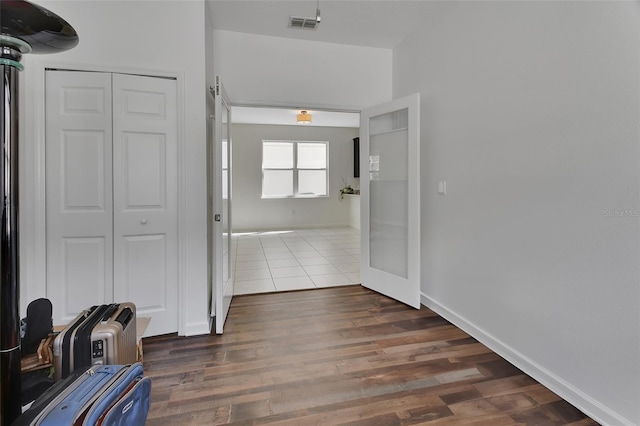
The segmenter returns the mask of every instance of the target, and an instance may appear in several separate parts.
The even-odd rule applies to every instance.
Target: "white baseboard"
[[[565,381],[521,353],[515,350],[489,333],[477,327],[469,321],[421,292],[421,304],[427,307],[469,334],[514,365],[557,394],[599,423],[607,425],[633,426],[633,423],[587,395],[569,383]]]

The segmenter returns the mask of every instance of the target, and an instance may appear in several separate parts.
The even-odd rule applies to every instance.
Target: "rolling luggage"
[[[137,341],[136,318],[136,308],[134,304],[129,302],[125,303],[120,303],[111,315],[106,320],[99,323],[94,327],[91,336],[91,364],[134,364],[137,360]]]
[[[98,364],[130,364],[137,361],[136,340],[136,322],[135,305],[131,303],[114,304],[94,306],[82,312],[56,337],[53,348],[54,358],[54,376],[57,381],[66,377],[76,369]]]
[[[78,326],[73,336],[72,342],[69,348],[70,361],[69,363],[70,371],[80,367],[87,367],[92,365],[91,360],[91,336],[95,327],[102,321],[106,321],[117,307],[116,303],[108,305],[101,305]],[[63,354],[66,352],[63,347]]]
[[[85,373],[87,369],[80,369],[69,374],[66,378],[56,382],[38,397],[30,406],[28,410],[22,413],[12,424],[12,426],[25,426],[33,424],[35,425],[34,419],[59,395],[63,392],[77,379]]]
[[[14,422],[15,426],[37,425],[48,426],[71,425],[75,426],[86,425],[90,426],[101,425],[144,425],[149,410],[151,382],[149,378],[143,377],[143,368],[141,362],[130,365],[99,365],[93,366],[81,373],[76,371],[56,384],[35,401],[33,405]]]
[[[56,381],[67,377],[70,373],[74,371],[72,355],[73,353],[70,349],[72,348],[74,336],[78,327],[90,316],[95,313],[98,306],[95,306],[83,311],[62,330],[55,338],[53,347],[54,361],[54,377]]]

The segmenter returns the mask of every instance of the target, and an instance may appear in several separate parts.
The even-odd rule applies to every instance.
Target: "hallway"
[[[347,227],[269,231],[234,234],[234,244],[233,248],[235,279],[235,295],[273,292],[357,284],[360,284],[360,235],[359,230]]]

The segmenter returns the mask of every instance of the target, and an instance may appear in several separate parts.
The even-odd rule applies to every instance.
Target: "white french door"
[[[216,76],[216,85],[212,92],[215,102],[213,119],[214,123],[213,140],[209,147],[209,194],[210,198],[209,207],[209,224],[210,234],[209,238],[210,254],[209,264],[210,278],[214,300],[212,304],[211,315],[215,317],[215,330],[217,334],[222,334],[234,291],[234,283],[232,261],[232,172],[231,107],[225,90],[219,76]]]
[[[130,301],[136,304],[138,316],[152,317],[145,336],[177,331],[178,274],[177,269],[177,121],[176,81],[169,79],[95,72],[46,71],[46,185],[47,295],[53,302],[55,323],[65,324],[84,309],[96,304]]]
[[[419,309],[420,305],[420,188],[419,113],[420,100],[419,93],[362,111],[360,132],[361,208],[361,285]]]

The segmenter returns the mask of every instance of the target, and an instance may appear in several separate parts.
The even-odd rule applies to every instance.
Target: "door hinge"
[[[221,220],[221,215],[219,214],[215,214],[214,217],[214,221],[216,222],[220,222]]]

